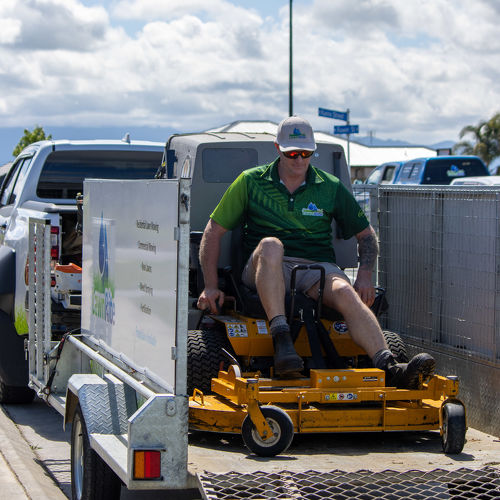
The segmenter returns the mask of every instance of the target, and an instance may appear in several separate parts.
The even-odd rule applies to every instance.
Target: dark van
[[[420,158],[411,160],[404,163],[400,169],[396,178],[393,184],[419,184],[426,185],[430,184],[439,185],[449,185],[453,179],[472,176],[485,176],[489,175],[489,171],[481,159],[475,156],[437,156],[439,157]]]

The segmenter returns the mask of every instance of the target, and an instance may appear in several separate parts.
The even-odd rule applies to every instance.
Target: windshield
[[[83,193],[83,180],[87,178],[112,179],[152,179],[161,163],[163,151],[154,152],[146,151],[56,151],[48,156],[40,176],[37,189],[37,196],[41,198],[72,199],[79,193]]]
[[[435,184],[448,185],[453,179],[463,177],[488,175],[488,171],[482,162],[478,159],[472,158],[462,159],[450,157],[446,159],[432,159],[427,161],[424,177],[421,184]]]

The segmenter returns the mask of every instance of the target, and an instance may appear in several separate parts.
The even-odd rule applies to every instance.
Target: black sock
[[[269,322],[271,333],[272,334],[280,333],[285,331],[289,333],[290,329],[285,316],[283,315],[278,315],[273,318]]]

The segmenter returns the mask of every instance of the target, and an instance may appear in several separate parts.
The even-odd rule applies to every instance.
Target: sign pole
[[[293,116],[293,47],[292,24],[292,0],[290,0],[289,5],[289,116]]]
[[[351,177],[351,173],[350,154],[350,133],[348,133],[347,136],[347,163],[349,174],[349,178]],[[350,109],[348,107],[346,111],[347,117],[347,126],[351,125],[350,124],[349,117],[350,113]]]

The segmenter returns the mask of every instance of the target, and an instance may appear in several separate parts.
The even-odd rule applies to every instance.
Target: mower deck
[[[254,415],[259,416],[253,409],[263,405],[274,405],[285,411],[292,420],[295,433],[304,433],[442,429],[440,410],[446,400],[455,400],[458,390],[458,380],[453,377],[447,378],[435,375],[418,390],[397,389],[393,387],[386,387],[384,382],[385,372],[377,369],[327,369],[310,371],[310,378],[282,379],[259,378],[252,374],[241,375],[237,366],[231,365],[227,371],[220,371],[217,378],[212,379],[212,395],[204,395],[198,390],[190,399],[190,425],[192,429],[233,433],[240,433],[243,422],[249,413],[256,426]]]

